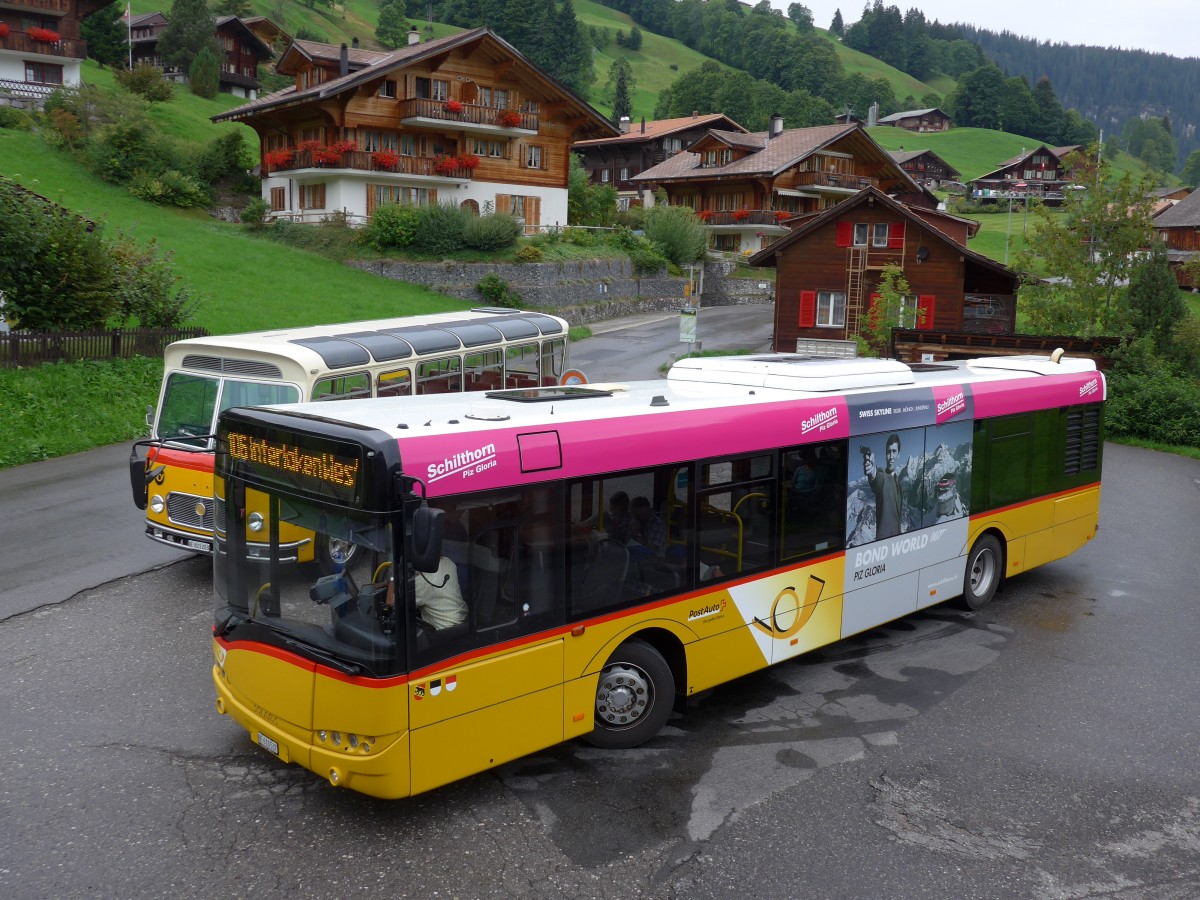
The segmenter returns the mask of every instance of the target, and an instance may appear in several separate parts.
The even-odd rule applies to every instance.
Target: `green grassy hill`
[[[859,73],[869,78],[882,77],[889,83],[898,102],[910,95],[919,102],[921,97],[932,90],[943,95],[955,87],[955,81],[947,76],[941,76],[932,83],[923,82],[891,66],[876,58],[846,46],[830,32],[817,29],[817,34],[833,43],[838,56],[847,74]],[[866,110],[857,112],[865,117]]]

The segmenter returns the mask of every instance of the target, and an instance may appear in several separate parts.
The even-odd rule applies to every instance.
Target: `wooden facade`
[[[220,92],[254,99],[261,84],[257,76],[258,65],[273,58],[272,47],[244,22],[236,16],[221,16],[214,19],[214,33],[221,52],[219,79]],[[168,17],[159,11],[133,16],[130,25],[131,53],[133,65],[146,64],[160,68],[169,80],[186,81],[186,73],[170,65],[159,55],[157,45],[162,32],[169,23]],[[260,24],[267,21],[260,18]]]
[[[663,188],[670,204],[689,206],[708,224],[714,249],[753,253],[787,235],[789,218],[821,212],[870,187],[913,203],[936,207],[936,200],[910,178],[889,155],[858,125],[837,125],[785,130],[777,117],[768,132],[746,134],[712,129],[687,150],[633,179],[650,188]]]
[[[83,19],[108,5],[107,0],[0,0],[0,79],[0,94],[20,98],[44,98],[59,85],[79,83],[81,62],[87,55],[87,43],[81,37],[80,25]]]
[[[695,115],[689,117],[636,123],[623,122],[618,136],[577,142],[572,150],[580,156],[593,184],[612,184],[618,192],[618,205],[623,209],[641,202],[642,186],[633,180],[636,176],[679,153],[690,149],[696,141],[712,129],[746,133],[746,129],[723,114]]]
[[[1004,162],[996,169],[971,181],[972,197],[981,203],[992,203],[1010,199],[1036,198],[1049,205],[1060,205],[1063,199],[1063,192],[1073,184],[1073,174],[1064,161],[1069,154],[1079,149],[1077,144],[1050,148],[1040,145],[1032,151],[1023,153]]]
[[[889,151],[894,160],[917,182],[931,189],[939,188],[943,182],[950,181],[957,182],[961,176],[960,172],[932,151],[927,149],[923,150],[907,151],[901,148],[896,151]]]
[[[750,258],[750,264],[776,268],[774,350],[795,353],[798,339],[848,339],[860,335],[885,267],[896,266],[901,269],[913,293],[907,305],[907,324],[925,330],[1012,333],[1015,323],[1015,295],[1019,277],[1005,267],[970,250],[947,234],[951,224],[917,213],[871,186],[844,203],[804,220],[785,238]]]
[[[946,113],[936,108],[898,112],[878,119],[877,124],[896,127],[920,133],[948,131],[952,126],[952,120]]]
[[[1190,278],[1183,268],[1186,264],[1200,257],[1200,190],[1191,193],[1173,205],[1159,213],[1153,221],[1156,237],[1166,245],[1169,263],[1180,286],[1194,290],[1200,288],[1195,279]]]
[[[295,86],[215,117],[214,121],[241,120],[261,136],[264,198],[269,200],[276,215],[315,222],[336,211],[355,221],[365,221],[380,203],[424,204],[454,202],[474,211],[507,211],[524,221],[527,230],[566,224],[569,149],[580,137],[613,136],[617,130],[589,105],[540,71],[513,47],[485,27],[384,53],[296,40],[281,56],[278,72],[295,77]]]

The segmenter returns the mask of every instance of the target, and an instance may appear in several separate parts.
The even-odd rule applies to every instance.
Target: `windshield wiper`
[[[230,612],[214,629],[215,636],[219,638],[223,637],[232,631],[234,627],[245,621],[240,619],[238,613],[234,612]],[[238,618],[240,621],[233,621]]]
[[[340,659],[328,651],[308,642],[289,637],[282,640],[285,645],[293,647],[301,647],[310,654],[317,657],[331,666],[346,674],[353,675],[358,674],[364,671],[364,667],[353,663],[348,663]]]

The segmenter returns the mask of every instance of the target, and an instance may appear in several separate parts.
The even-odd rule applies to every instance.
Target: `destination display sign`
[[[306,440],[303,445],[232,430],[226,435],[229,457],[251,464],[254,476],[259,480],[278,484],[342,501],[351,501],[357,496],[361,471],[361,453],[353,445],[323,441]]]

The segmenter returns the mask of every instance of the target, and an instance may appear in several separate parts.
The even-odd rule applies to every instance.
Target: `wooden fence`
[[[138,356],[161,357],[166,346],[174,341],[207,335],[208,331],[199,327],[184,328],[152,328],[48,332],[12,331],[0,335],[0,368],[14,368],[58,361],[100,360]]]

